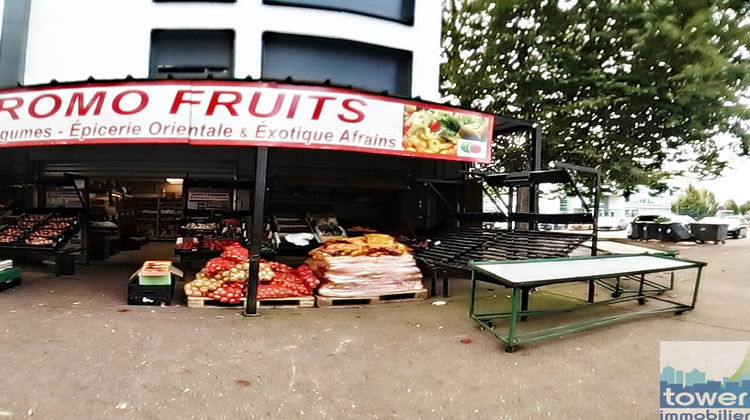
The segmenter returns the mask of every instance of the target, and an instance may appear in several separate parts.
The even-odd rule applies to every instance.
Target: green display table
[[[506,344],[506,351],[511,352],[519,345],[561,336],[607,324],[649,314],[672,312],[678,314],[695,308],[702,269],[707,263],[681,259],[660,255],[612,255],[604,256],[503,261],[471,261],[468,266],[472,271],[470,305],[470,317]],[[518,323],[528,318],[599,307],[635,300],[643,306],[648,298],[664,303],[655,307],[615,314],[607,311],[597,311],[594,315],[563,325],[546,325],[540,329],[521,333],[517,331]],[[529,302],[522,302],[522,296],[532,288],[571,282],[588,282],[588,300],[570,300],[575,304],[529,311]],[[645,289],[647,275],[658,273],[670,273],[693,268],[696,272],[692,292],[692,299],[688,302],[680,302],[654,294],[649,294]],[[510,311],[477,311],[477,281],[483,281],[511,288]],[[629,296],[595,301],[594,288],[597,280],[625,277],[639,278],[638,291]],[[507,333],[501,333],[495,319],[507,319]]]

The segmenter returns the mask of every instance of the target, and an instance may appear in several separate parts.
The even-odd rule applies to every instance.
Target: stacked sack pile
[[[261,260],[259,270],[259,278],[257,294],[257,299],[268,299],[288,297],[299,297],[312,295],[314,290],[320,283],[320,281],[308,266],[303,264],[295,269],[282,263],[270,261]]]
[[[194,280],[184,284],[184,291],[187,297],[206,297],[228,303],[238,304],[246,294],[246,285],[248,278],[249,261],[249,251],[236,242],[226,246],[219,257],[209,260],[206,264],[196,275]]]
[[[184,291],[187,297],[204,297],[217,300],[224,303],[239,304],[247,293],[247,283],[249,271],[248,250],[236,242],[225,247],[221,255],[208,261],[204,267],[196,274],[195,279],[184,285]],[[261,260],[259,270],[259,282],[256,297],[260,299],[266,299],[307,296],[311,295],[320,282],[309,267],[303,265],[295,269],[282,263],[265,261]]]
[[[322,282],[317,291],[317,295],[329,297],[346,297],[375,296],[389,294],[414,292],[424,290],[422,283],[422,275],[409,248],[395,240],[392,236],[383,234],[367,234],[363,236],[330,241],[310,252],[311,257],[306,263]]]

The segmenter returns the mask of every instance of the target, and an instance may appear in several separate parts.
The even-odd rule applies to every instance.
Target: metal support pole
[[[541,170],[541,128],[537,123],[531,129],[531,171],[537,171]],[[529,213],[538,213],[538,185],[536,184],[529,187]],[[530,228],[531,229],[537,229],[538,227],[536,222],[532,222]]]
[[[592,232],[592,247],[591,256],[597,256],[598,230],[598,217],[600,202],[600,195],[601,173],[598,168],[591,168],[578,165],[556,162],[551,162],[552,166],[568,170],[573,170],[587,173],[594,174],[595,178],[594,193],[594,203],[593,210],[590,210],[581,196],[574,184],[572,185],[574,190],[581,200],[584,207],[588,211],[592,211],[593,220],[594,220]]]
[[[477,287],[476,284],[477,280],[476,275],[476,271],[472,268],[471,275],[471,280],[470,301],[469,316],[472,317],[475,315],[476,291]]]
[[[595,196],[594,201],[593,218],[594,222],[592,226],[592,247],[591,256],[597,256],[598,238],[598,223],[600,200],[600,181],[601,176],[600,171],[597,170],[595,173],[595,183],[594,194]]]
[[[512,231],[513,227],[513,222],[510,216],[515,210],[513,209],[514,203],[513,197],[514,191],[513,187],[509,186],[508,213],[507,229]]]
[[[529,310],[529,304],[530,288],[526,287],[528,288],[522,288],[521,291],[521,311],[524,312]],[[527,316],[521,316],[519,321],[525,321],[527,318]]]
[[[430,188],[446,206],[452,212],[456,210],[446,198],[440,192],[434,185],[431,181],[426,181],[425,180],[424,185]]]
[[[518,287],[514,287],[512,290],[511,299],[511,308],[509,321],[508,338],[506,344],[506,352],[512,352],[516,343],[515,337],[516,329],[516,324],[518,320],[519,303],[520,295],[519,297],[520,292]]]
[[[91,219],[90,198],[90,194],[89,190],[90,186],[88,178],[84,178],[83,185],[83,195],[84,215],[84,219],[82,222],[81,232],[82,237],[83,249],[85,263],[87,267],[90,265],[90,251],[91,247],[89,235],[89,223]],[[77,193],[79,194],[79,199],[81,193],[78,189],[76,184]]]
[[[645,304],[644,293],[645,274],[641,273],[640,278],[639,286],[637,294],[638,298],[638,303],[641,305]]]
[[[82,249],[86,266],[90,266],[90,247],[88,231],[89,223],[91,219],[90,204],[90,185],[88,177],[84,177],[69,173],[64,173],[63,176],[73,180],[73,186],[83,209],[83,219],[81,222],[81,235]],[[80,186],[77,181],[81,181]]]
[[[694,288],[692,300],[690,305],[690,309],[695,309],[696,303],[697,301],[698,291],[702,274],[702,270],[702,266],[697,268],[696,280]]]
[[[482,189],[484,193],[499,212],[503,213],[509,211],[508,206],[497,191],[496,187],[492,187],[492,191],[487,185],[483,185]],[[500,204],[504,205],[507,209],[504,211]],[[499,199],[500,203],[497,203]]]
[[[265,203],[265,196],[267,172],[268,160],[268,147],[258,147],[256,154],[256,166],[254,196],[254,205],[252,225],[249,274],[247,285],[247,295],[244,316],[258,316],[256,299],[259,273],[260,253],[263,230],[263,222]]]
[[[536,171],[541,170],[541,151],[542,147],[541,136],[541,127],[536,123],[532,128],[531,133],[532,137],[531,141],[532,145],[532,149],[531,153],[532,157],[531,166],[531,170]]]

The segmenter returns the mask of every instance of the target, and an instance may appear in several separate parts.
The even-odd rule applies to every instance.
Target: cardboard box
[[[140,269],[131,276],[131,280],[137,276],[139,285],[174,285],[174,276],[183,277],[184,273],[179,269],[173,266],[171,261],[146,261]]]

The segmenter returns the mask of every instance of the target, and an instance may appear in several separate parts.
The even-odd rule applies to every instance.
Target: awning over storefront
[[[239,80],[144,80],[135,81],[88,82],[27,87],[0,91],[0,148],[31,146],[107,144],[186,144],[202,146],[248,146],[338,150],[481,163],[491,162],[492,140],[495,135],[532,128],[531,122],[413,99],[406,99],[337,87]]]

